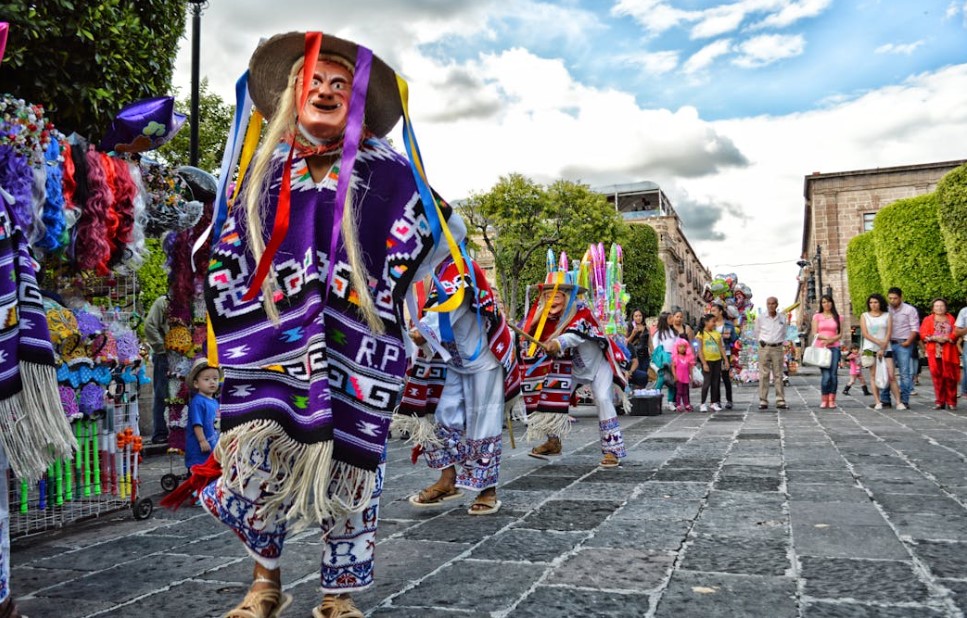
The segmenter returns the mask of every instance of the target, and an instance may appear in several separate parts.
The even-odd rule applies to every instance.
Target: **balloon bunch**
[[[603,243],[590,245],[582,260],[579,270],[578,281],[590,290],[591,309],[600,324],[609,336],[625,332],[625,309],[630,298],[623,282],[623,255],[621,246],[615,242],[611,245],[609,253],[605,254]],[[582,282],[582,272],[587,273],[586,284]]]
[[[751,300],[753,295],[750,287],[746,284],[738,281],[738,276],[734,273],[715,275],[711,282],[705,284],[703,291],[703,300],[710,304],[717,299],[724,302],[726,306],[726,311],[737,327],[741,327],[748,319],[754,319],[752,312],[754,304]]]

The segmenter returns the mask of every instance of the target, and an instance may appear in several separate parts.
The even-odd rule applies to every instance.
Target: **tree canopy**
[[[199,86],[199,156],[198,167],[216,175],[220,167],[226,139],[233,121],[234,107],[226,102],[218,95],[210,91],[207,78],[203,78]],[[186,97],[176,100],[176,109],[189,116],[189,121],[184,128],[157,151],[170,165],[176,167],[190,164],[190,131],[187,125],[194,120],[190,119],[190,98]]]
[[[664,273],[657,256],[657,238],[652,230],[638,232],[634,235],[605,197],[591,190],[588,185],[560,179],[546,187],[519,174],[504,176],[486,193],[472,195],[459,205],[473,240],[484,245],[494,255],[498,285],[512,318],[520,315],[525,298],[525,286],[543,281],[546,271],[546,252],[551,248],[558,257],[563,250],[571,260],[581,260],[590,243],[603,242],[607,248],[612,242],[625,243],[630,240],[635,247],[625,247],[625,281],[633,280],[632,294],[652,295],[656,279],[660,276],[657,308],[663,303]],[[652,259],[630,254],[639,251],[638,244],[646,251],[653,251]],[[660,274],[656,275],[651,268],[656,264]],[[649,269],[646,273],[637,271],[638,267]]]
[[[938,184],[936,192],[939,205],[939,223],[947,249],[950,268],[954,276],[962,280],[967,278],[967,163],[947,173]]]
[[[878,268],[874,234],[869,231],[856,236],[849,241],[846,254],[848,284],[853,313],[862,314],[866,309],[866,300],[870,294],[876,293],[885,294],[886,289],[883,285]]]
[[[630,297],[629,309],[640,309],[645,317],[659,314],[663,305],[665,292],[665,268],[658,255],[659,248],[657,231],[646,225],[628,225],[627,239],[623,242],[624,264],[624,282]]]
[[[172,72],[179,41],[185,29],[187,6],[184,0],[101,0],[94,2],[75,0],[6,0],[0,7],[0,21],[10,21],[7,49],[0,70],[0,81],[4,90],[31,103],[42,105],[58,129],[67,134],[76,132],[92,141],[100,140],[119,108],[132,101],[170,93]]]

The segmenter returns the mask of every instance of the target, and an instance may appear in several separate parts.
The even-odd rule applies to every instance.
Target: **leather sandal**
[[[602,460],[599,464],[600,467],[607,468],[611,468],[618,467],[620,464],[618,457],[612,453],[605,453]]]
[[[540,459],[549,459],[549,456],[556,456],[561,454],[562,450],[562,445],[559,437],[548,437],[545,443],[533,448],[528,454],[529,456]]]
[[[408,500],[412,505],[420,508],[424,507],[435,506],[447,501],[463,497],[463,492],[455,487],[451,488],[445,488],[435,484],[422,490],[417,494],[411,496]]]
[[[0,603],[0,618],[27,618],[27,617],[19,613],[16,605],[13,601],[12,594],[2,603]]]
[[[314,618],[364,618],[364,614],[358,609],[349,595],[337,595],[325,594],[321,604],[312,610],[312,614]]]
[[[283,610],[291,604],[293,599],[291,595],[283,593],[279,583],[271,579],[259,576],[254,579],[253,583],[266,583],[273,584],[278,587],[256,590],[249,590],[239,605],[223,615],[223,618],[278,618]]]

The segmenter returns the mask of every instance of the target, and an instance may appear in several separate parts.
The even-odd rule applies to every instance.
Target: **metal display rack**
[[[10,536],[24,536],[63,527],[72,523],[101,516],[130,507],[135,519],[145,519],[151,515],[154,507],[151,499],[140,495],[139,463],[142,445],[139,427],[138,380],[131,381],[135,366],[114,365],[111,370],[111,381],[106,388],[103,411],[92,416],[74,420],[71,425],[79,446],[71,460],[59,460],[50,465],[46,474],[39,482],[31,484],[12,477],[9,482]],[[84,295],[102,309],[104,324],[120,321],[132,322],[138,316],[135,305],[137,281],[134,274],[120,275],[114,274],[110,278],[84,279]]]

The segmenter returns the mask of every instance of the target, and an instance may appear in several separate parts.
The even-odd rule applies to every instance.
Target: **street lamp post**
[[[199,72],[201,12],[207,5],[207,0],[189,0],[192,6],[192,58],[191,81],[191,99],[190,154],[190,165],[197,167],[199,160],[199,136],[200,114],[199,93],[200,83]]]
[[[818,295],[822,295],[824,291],[822,283],[822,263],[821,246],[817,244],[816,253],[816,266],[817,284]]]

